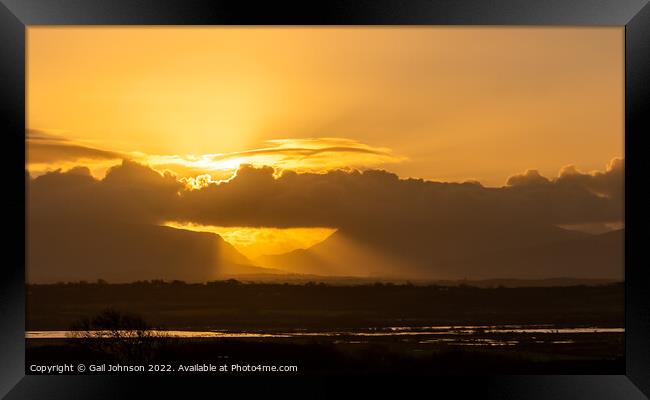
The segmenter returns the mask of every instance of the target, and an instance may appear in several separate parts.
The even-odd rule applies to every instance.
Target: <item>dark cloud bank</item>
[[[111,169],[103,180],[95,180],[83,166],[66,172],[53,172],[31,180],[28,174],[28,278],[31,282],[101,278],[122,281],[157,278],[196,281],[214,279],[226,272],[256,272],[255,265],[303,273],[446,279],[581,277],[586,278],[623,278],[623,231],[594,235],[560,229],[560,225],[623,221],[623,160],[614,160],[603,173],[585,174],[566,166],[556,179],[546,179],[533,170],[510,178],[503,188],[487,188],[475,183],[444,183],[399,178],[394,174],[376,170],[357,172],[332,171],[325,174],[301,174],[286,172],[276,179],[271,168],[242,167],[231,181],[189,192],[173,175],[162,175],[145,166],[129,161]],[[156,225],[171,220],[226,226],[301,227],[319,226],[339,229],[332,237],[312,248],[249,261],[215,234],[182,231]]]

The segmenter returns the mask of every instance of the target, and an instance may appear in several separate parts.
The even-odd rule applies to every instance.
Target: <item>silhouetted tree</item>
[[[154,330],[143,318],[135,314],[123,313],[113,309],[107,309],[92,317],[84,317],[72,324],[71,336],[93,351],[112,356],[121,361],[145,361],[150,360],[164,343],[166,336],[163,332]]]

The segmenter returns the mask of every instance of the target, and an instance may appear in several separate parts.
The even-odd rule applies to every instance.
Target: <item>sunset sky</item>
[[[623,28],[358,27],[288,28],[189,28],[29,27],[28,32],[28,127],[41,142],[29,148],[30,170],[36,174],[59,167],[67,168],[84,162],[99,176],[125,156],[189,178],[208,172],[215,180],[227,178],[242,162],[311,172],[336,168],[384,168],[404,177],[451,181],[477,180],[487,186],[502,186],[511,174],[537,168],[544,176],[556,176],[560,168],[571,163],[583,171],[601,170],[610,159],[623,156]],[[108,153],[83,154],[62,146],[76,145]]]
[[[347,206],[326,216],[318,214],[341,200],[339,194],[322,204],[332,187],[346,181],[345,195],[372,181],[374,175],[351,175],[342,180],[332,170],[386,170],[400,177],[447,182],[479,181],[485,188],[553,183],[551,199],[564,207],[565,198],[577,210],[588,209],[584,202],[592,200],[596,214],[580,219],[568,211],[554,223],[559,227],[594,222],[598,231],[622,226],[620,210],[624,149],[624,30],[620,27],[575,28],[425,27],[32,27],[27,29],[27,167],[32,179],[60,169],[78,176],[86,166],[96,181],[108,184],[128,176],[145,188],[183,190],[178,200],[159,193],[169,211],[180,200],[180,208],[148,218],[149,208],[139,211],[144,222],[184,229],[217,233],[248,257],[282,253],[316,244],[359,215],[369,214],[366,202],[346,220]],[[250,216],[237,206],[247,197],[250,204],[278,194],[276,219],[252,207]],[[389,179],[384,193],[371,188],[358,196],[382,196],[402,186]],[[286,171],[322,174],[305,176],[296,184],[278,178]],[[262,196],[250,188],[266,190],[270,173],[277,179],[277,188]],[[566,182],[579,185],[583,197],[567,197]],[[255,166],[230,185],[222,185],[246,165]],[[122,159],[131,160],[167,176],[157,177]],[[314,211],[295,220],[291,218],[300,207]],[[241,218],[224,219],[222,207]],[[132,204],[120,211],[133,220]],[[597,202],[613,195],[607,208]],[[435,196],[429,202],[405,207],[429,207]],[[101,181],[113,166],[111,180]],[[431,195],[423,185],[421,199]],[[128,201],[116,195],[116,205]]]

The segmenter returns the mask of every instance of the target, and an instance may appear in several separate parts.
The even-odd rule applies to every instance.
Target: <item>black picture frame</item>
[[[4,196],[8,201],[4,212],[10,224],[5,225],[0,302],[0,395],[9,398],[116,398],[149,395],[153,387],[168,395],[179,390],[186,393],[187,388],[176,381],[181,377],[123,376],[45,376],[25,375],[25,185],[22,177],[25,158],[25,35],[27,25],[317,25],[527,25],[625,26],[625,87],[626,229],[625,262],[626,324],[626,375],[568,376],[481,376],[468,379],[460,377],[427,377],[426,384],[434,394],[453,393],[455,398],[472,395],[484,398],[587,399],[642,399],[650,395],[650,297],[647,291],[649,258],[643,244],[642,231],[647,228],[647,199],[643,187],[644,169],[643,136],[650,133],[649,101],[650,83],[650,7],[645,0],[414,0],[403,2],[383,0],[278,2],[184,0],[0,0],[0,104],[3,157]],[[211,391],[224,384],[225,378],[192,377],[192,387],[206,385]],[[331,386],[321,379],[312,388],[311,394],[324,394]],[[294,378],[287,377],[274,380],[284,389]],[[245,386],[251,378],[226,378]],[[391,380],[373,379],[371,385],[380,386]]]

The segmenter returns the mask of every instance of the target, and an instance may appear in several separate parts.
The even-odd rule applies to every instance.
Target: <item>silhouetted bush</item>
[[[166,336],[164,332],[155,330],[141,317],[135,314],[125,313],[112,309],[106,309],[91,317],[83,317],[71,325],[71,338],[78,339],[76,343],[86,347],[93,351],[112,356],[121,361],[144,361],[151,360],[166,341]]]

